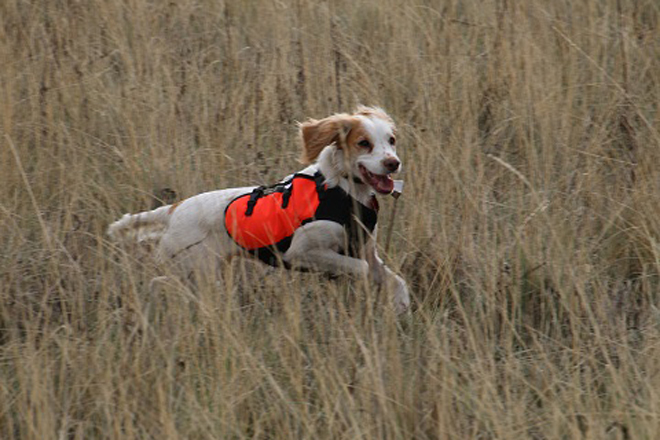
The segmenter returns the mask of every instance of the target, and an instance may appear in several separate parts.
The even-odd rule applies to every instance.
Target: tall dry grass
[[[0,5],[0,433],[2,439],[200,438],[253,439],[656,439],[660,430],[660,143],[658,105],[660,98],[660,6],[653,0],[552,1],[430,0],[285,1],[3,0]],[[182,198],[218,187],[274,182],[297,168],[296,121],[351,109],[357,103],[383,105],[398,122],[406,184],[387,261],[409,281],[414,298],[412,315],[396,320],[382,297],[357,280],[329,281],[316,275],[273,271],[258,277],[254,266],[233,264],[219,283],[210,281],[195,292],[171,282],[150,295],[147,282],[159,272],[142,249],[120,249],[103,234],[107,224],[125,212],[149,208],[160,199]],[[393,201],[382,202],[382,220],[387,223]]]

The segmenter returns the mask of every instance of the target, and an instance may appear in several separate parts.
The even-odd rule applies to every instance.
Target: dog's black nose
[[[396,172],[400,166],[400,162],[397,158],[393,157],[389,157],[383,160],[383,165],[389,173],[390,172]]]

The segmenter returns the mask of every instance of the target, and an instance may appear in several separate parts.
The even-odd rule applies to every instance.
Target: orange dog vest
[[[329,188],[324,184],[325,177],[318,171],[314,176],[295,174],[292,179],[270,187],[259,187],[251,192],[235,198],[225,209],[225,226],[229,235],[239,246],[255,255],[265,263],[275,266],[280,264],[280,255],[288,250],[293,235],[298,228],[307,223],[316,220],[330,220],[343,225],[347,233],[348,241],[344,247],[343,252],[352,256],[357,256],[367,234],[373,232],[377,219],[377,208],[374,196],[373,207],[366,207],[355,200],[339,187]]]

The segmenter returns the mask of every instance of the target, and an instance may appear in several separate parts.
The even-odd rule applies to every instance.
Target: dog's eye
[[[395,145],[396,141],[397,140],[393,137],[390,137],[389,140],[389,144],[391,145]]]
[[[371,147],[371,143],[367,140],[360,140],[362,141],[358,142],[358,146],[365,148],[369,148]]]

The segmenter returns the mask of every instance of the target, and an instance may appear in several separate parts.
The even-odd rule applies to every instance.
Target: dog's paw
[[[399,276],[396,276],[394,288],[394,292],[393,303],[395,312],[398,316],[404,313],[410,308],[410,297],[407,285],[405,281]]]

